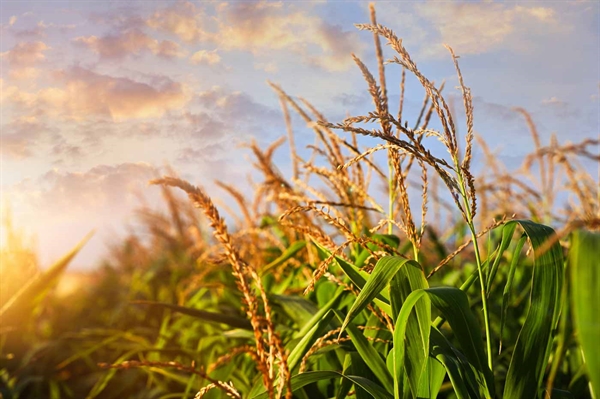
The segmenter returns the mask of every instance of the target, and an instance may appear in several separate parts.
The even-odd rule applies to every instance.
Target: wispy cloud
[[[45,128],[39,123],[31,121],[25,121],[15,120],[3,126],[1,136],[2,144],[0,151],[3,155],[10,159],[19,160],[33,156],[37,141]]]
[[[39,63],[45,59],[44,52],[50,49],[44,42],[38,41],[31,42],[21,42],[17,44],[9,50],[0,54],[2,58],[7,60],[11,68],[22,68],[31,67]]]
[[[221,58],[219,54],[218,54],[216,50],[209,51],[205,50],[201,50],[194,53],[190,58],[190,62],[195,65],[216,65],[221,64]]]
[[[97,212],[102,213],[113,212],[120,213],[125,206],[135,203],[135,190],[144,187],[149,179],[153,177],[156,172],[155,168],[148,164],[142,163],[125,163],[116,165],[99,165],[84,172],[70,172],[53,169],[34,180],[25,180],[15,186],[12,191],[11,196],[27,203],[32,209],[36,209],[39,215],[55,215],[62,218],[67,217],[76,218],[83,213],[91,215]],[[118,204],[122,204],[117,209],[113,207]]]
[[[95,52],[103,59],[121,60],[129,56],[137,56],[149,52],[164,58],[175,58],[185,55],[178,43],[167,40],[159,41],[151,37],[139,29],[131,29],[112,35],[108,35],[100,37],[94,36],[85,36],[74,38],[74,43],[85,47]]]
[[[29,111],[51,116],[79,120],[91,117],[109,118],[116,121],[140,118],[159,118],[169,110],[181,108],[187,101],[188,97],[184,85],[163,77],[159,85],[152,85],[125,78],[101,74],[81,67],[73,67],[54,73],[56,81],[62,83],[61,86],[45,88],[33,93],[14,90],[8,99],[23,112]]]
[[[291,52],[306,64],[330,71],[347,70],[352,64],[349,53],[362,51],[362,43],[354,30],[347,31],[338,26],[330,24],[317,15],[311,13],[307,8],[284,2],[250,1],[248,2],[220,3],[215,6],[211,15],[206,9],[199,8],[189,2],[179,2],[171,6],[155,11],[146,21],[147,26],[159,31],[170,33],[191,44],[205,43],[218,46],[222,51],[238,51],[249,52],[255,55],[268,54],[274,51]],[[209,58],[208,52],[201,51],[198,57],[205,64],[217,57]]]
[[[421,46],[419,50],[421,56],[430,57],[446,56],[447,52],[443,47],[443,43],[450,44],[458,54],[480,54],[501,49],[525,51],[531,46],[531,42],[527,39],[530,35],[551,30],[556,34],[567,31],[568,27],[558,22],[557,13],[552,6],[539,6],[530,3],[524,6],[510,3],[480,2],[440,2],[433,6],[429,3],[417,3],[410,9],[392,4],[382,4],[385,9],[381,18],[385,24],[401,26],[403,34],[412,44]]]
[[[361,41],[354,30],[347,31],[338,26],[331,25],[316,15],[312,15],[304,8],[300,8],[281,2],[276,3],[263,1],[256,2],[242,2],[221,4],[217,10],[218,32],[212,37],[223,49],[248,51],[258,54],[275,50],[285,50],[298,54],[304,62],[327,70],[336,71],[347,69],[352,63],[349,52],[360,52],[362,48]]]
[[[151,28],[175,35],[181,39],[189,43],[196,43],[206,39],[206,34],[202,26],[202,21],[205,14],[191,2],[178,2],[168,7],[157,10],[146,20],[146,24]]]

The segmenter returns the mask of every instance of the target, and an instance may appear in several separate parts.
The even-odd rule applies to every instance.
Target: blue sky
[[[247,188],[246,177],[250,170],[247,151],[237,146],[254,139],[265,146],[286,133],[278,100],[266,80],[279,84],[291,95],[306,98],[335,123],[349,114],[363,113],[372,109],[366,85],[350,54],[355,53],[375,70],[371,33],[358,31],[352,24],[369,22],[368,2],[311,1],[289,2],[141,1],[114,2],[4,1],[0,2],[1,181],[3,207],[10,203],[17,225],[37,237],[42,262],[47,263],[61,255],[93,227],[99,231],[78,260],[81,266],[93,265],[105,252],[105,242],[132,222],[132,210],[139,206],[139,193],[151,203],[157,202],[157,190],[146,187],[146,181],[167,163],[195,183],[212,190],[215,178]],[[523,118],[511,109],[519,106],[529,110],[545,143],[554,132],[562,143],[599,135],[600,38],[599,4],[587,1],[469,2],[440,1],[418,2],[376,2],[378,22],[395,30],[426,77],[437,82],[446,81],[446,95],[455,102],[459,115],[462,102],[452,61],[443,43],[454,47],[467,85],[473,90],[476,130],[506,163],[515,163],[534,148]],[[408,78],[405,114],[414,119],[424,95],[415,79]],[[393,106],[397,105],[400,68],[391,66],[387,70],[388,89]],[[312,136],[298,118],[293,118],[300,147],[312,142]],[[284,173],[290,166],[284,150],[278,159]],[[388,47],[385,56],[393,55]]]

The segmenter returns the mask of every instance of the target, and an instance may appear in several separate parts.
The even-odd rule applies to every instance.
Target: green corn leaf
[[[399,270],[403,266],[408,262],[417,263],[401,257],[395,257],[389,256],[379,260],[356,300],[350,309],[345,319],[341,329],[340,334],[350,322],[357,315],[386,288]]]
[[[298,366],[303,357],[308,351],[317,339],[322,336],[334,315],[333,311],[330,310],[320,319],[298,343],[294,345],[293,349],[289,348],[291,351],[288,357],[288,366],[290,371],[294,370],[295,367]]]
[[[519,263],[519,256],[524,245],[527,237],[521,237],[518,242],[514,250],[512,258],[506,283],[503,291],[501,311],[500,332],[500,343],[499,354],[502,349],[502,339],[508,306],[509,304],[510,295],[512,291],[512,286],[516,269]]]
[[[346,354],[344,363],[343,372],[344,375],[352,375],[359,376],[370,379],[372,373],[371,371],[364,362],[358,352],[351,352]],[[336,399],[343,399],[347,397],[353,385],[354,386],[356,399],[371,399],[373,396],[359,386],[354,384],[348,379],[342,377],[341,380],[340,387],[336,394]]]
[[[418,296],[414,296],[416,302],[412,303],[407,299],[406,304],[405,313],[399,315],[394,333],[394,370],[396,393],[403,397],[407,397],[410,391],[411,397],[418,397],[421,384],[421,380],[424,376],[429,355],[429,334],[431,321],[430,318],[431,307],[429,299],[425,294]],[[424,320],[420,318],[424,316],[429,316],[429,318]],[[404,379],[405,375],[408,384],[404,384]]]
[[[0,309],[0,318],[3,328],[16,325],[24,321],[23,317],[29,314],[37,301],[39,301],[57,281],[72,260],[92,236],[94,232],[91,232],[70,251],[46,270],[40,273],[34,277],[7,301]]]
[[[345,294],[343,287],[339,287],[336,292],[333,298],[317,311],[310,320],[309,319],[300,330],[295,335],[296,338],[300,338],[306,336],[309,332],[316,324],[322,320],[322,319],[329,311],[337,306],[341,299]]]
[[[463,353],[469,364],[473,368],[481,394],[486,397],[493,397],[494,387],[493,374],[487,366],[483,341],[479,333],[480,329],[477,320],[470,309],[466,294],[458,288],[450,287],[438,287],[434,288],[424,289],[413,291],[407,298],[396,321],[394,336],[395,369],[397,373],[405,364],[405,338],[411,312],[418,301],[427,296],[431,302],[440,312],[442,316],[450,325]]]
[[[529,221],[519,220],[508,223],[517,223],[522,227],[529,238],[534,251],[534,260],[529,305],[525,321],[516,342],[506,378],[503,398],[535,398],[542,384],[542,380],[548,361],[551,335],[556,326],[559,313],[563,279],[563,261],[562,250],[558,241],[542,254],[535,252],[548,240],[554,239],[555,233],[552,228]]]
[[[288,248],[277,258],[262,268],[261,273],[263,274],[268,271],[282,264],[297,254],[301,250],[306,246],[306,241],[296,241]]]
[[[395,235],[385,234],[375,234],[371,237],[375,242],[380,242],[386,245],[395,249],[399,246],[400,242],[399,237]],[[359,268],[363,266],[366,259],[370,256],[370,252],[364,248],[354,261],[355,265]],[[371,251],[385,251],[385,248],[374,243],[368,243],[367,246]]]
[[[346,353],[345,357],[342,374],[352,374],[356,375],[358,373],[351,373],[355,363],[361,360],[360,356],[357,352]],[[342,377],[340,387],[337,391],[336,395],[336,399],[343,399],[347,397],[351,389],[353,384],[348,380]]]
[[[304,326],[319,310],[314,303],[300,296],[284,295],[271,295],[270,297],[273,303],[279,305],[287,315],[291,319],[299,326]]]
[[[360,376],[346,375],[336,371],[315,371],[313,372],[307,372],[293,376],[291,380],[292,390],[295,391],[309,384],[323,380],[328,380],[341,377],[350,381],[355,385],[360,387],[369,393],[375,399],[393,399],[393,396],[387,392],[377,384],[370,380]],[[255,396],[252,396],[253,399],[266,399],[269,397],[267,392],[263,392]]]
[[[206,311],[198,309],[180,306],[166,303],[150,301],[132,301],[131,304],[145,305],[167,309],[174,311],[174,312],[183,314],[204,320],[210,322],[229,325],[233,327],[252,331],[252,326],[249,320],[241,317]]]
[[[444,368],[447,372],[458,399],[469,399],[481,397],[479,393],[478,385],[474,370],[464,356],[453,347],[438,329],[432,327],[430,335],[431,345],[431,354]]]
[[[393,392],[394,381],[386,366],[385,362],[380,353],[375,350],[369,341],[365,338],[363,334],[357,327],[350,323],[347,325],[346,330],[359,354],[365,363],[379,380],[385,389],[389,392]],[[339,312],[334,311],[341,322],[345,319],[343,317]]]
[[[426,297],[424,300],[417,302],[409,317],[408,324],[403,339],[406,346],[406,353],[401,355],[396,354],[397,358],[404,357],[404,364],[398,363],[394,375],[394,380],[397,393],[403,392],[405,397],[411,393],[414,396],[429,396],[429,385],[422,382],[427,376],[429,353],[429,334],[431,323],[431,305]],[[414,291],[421,289],[428,288],[428,283],[422,270],[416,262],[407,262],[396,274],[389,285],[393,319],[397,319],[401,308],[407,297]],[[403,346],[394,344],[395,350],[402,350]],[[407,380],[408,384],[403,383]]]
[[[488,295],[492,283],[496,275],[503,254],[510,244],[512,240],[513,235],[516,228],[516,224],[512,223],[503,226],[502,233],[502,239],[495,258],[489,273],[488,274],[488,280],[486,286],[488,290]]]
[[[600,234],[583,231],[575,231],[572,235],[569,264],[572,290],[571,301],[577,338],[580,344],[584,357],[588,377],[595,395],[600,394],[600,348],[598,341],[600,334],[600,322],[598,316],[600,312]]]
[[[336,256],[335,260],[342,270],[354,285],[360,290],[363,288],[370,276],[369,274],[363,271],[341,258]],[[389,297],[386,297],[387,293],[383,292],[376,296],[376,298],[386,304],[389,304]],[[327,256],[330,256],[331,252],[326,249],[319,244],[315,242],[315,244],[319,249],[323,253]]]
[[[402,305],[410,293],[418,289],[428,288],[429,286],[428,282],[419,264],[415,262],[407,262],[404,267],[400,268],[398,272],[393,278],[389,286],[389,294],[392,307],[392,314],[394,321],[398,316]],[[430,324],[430,320],[427,320],[427,324]]]

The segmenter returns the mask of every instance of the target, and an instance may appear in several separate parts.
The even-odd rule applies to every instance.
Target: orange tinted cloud
[[[171,59],[185,56],[186,53],[181,47],[178,43],[168,40],[162,40],[152,49],[153,53],[163,58]]]
[[[165,112],[182,107],[188,101],[184,85],[165,78],[160,84],[152,85],[125,78],[103,75],[81,67],[74,67],[56,73],[56,79],[64,84],[60,87],[45,88],[34,93],[30,93],[11,88],[8,99],[23,111],[35,111],[48,115],[80,120],[90,117],[107,117],[116,121],[139,118],[160,118]]]
[[[219,28],[218,34],[213,36],[215,41],[223,48],[250,51],[256,54],[263,53],[273,50],[289,50],[301,56],[305,62],[329,70],[345,70],[353,64],[349,54],[353,52],[359,52],[362,47],[359,39],[354,31],[344,31],[339,27],[328,24],[316,15],[311,15],[304,9],[297,9],[287,4],[261,1],[251,2],[226,3],[219,6],[217,19]]]
[[[177,43],[166,40],[159,42],[138,29],[132,29],[115,35],[109,35],[101,37],[94,36],[78,37],[73,41],[77,44],[82,45],[99,54],[101,58],[108,59],[122,59],[130,55],[139,55],[144,52],[151,52],[165,58],[173,58],[181,56],[183,53],[180,47]]]
[[[2,58],[7,60],[11,67],[20,68],[33,66],[45,59],[44,52],[50,48],[46,44],[40,41],[36,41],[34,42],[25,42],[17,43],[12,49],[0,54]]]
[[[37,215],[30,215],[42,220],[54,217],[59,218],[63,221],[70,219],[77,219],[81,214],[96,215],[96,220],[91,220],[92,224],[99,223],[102,217],[111,213],[122,214],[138,202],[134,194],[136,190],[145,189],[148,180],[155,176],[155,168],[145,163],[123,163],[115,165],[98,165],[84,172],[67,172],[54,169],[44,174],[34,181],[30,180],[25,180],[13,187],[10,194],[16,200],[27,205],[29,209],[34,210]]]
[[[155,11],[146,22],[148,26],[154,29],[173,34],[187,42],[198,42],[205,39],[205,33],[201,26],[202,12],[189,2],[179,2],[169,7]]]
[[[420,51],[422,56],[438,57],[449,55],[443,46],[444,42],[451,45],[457,54],[480,54],[504,48],[526,50],[528,45],[527,37],[536,30],[560,32],[568,28],[558,23],[555,10],[551,7],[541,6],[521,6],[508,3],[482,2],[440,2],[433,6],[429,3],[416,3],[411,11],[406,12],[391,4],[383,4],[385,11],[378,13],[384,25],[404,27],[405,35],[413,44],[421,45]]]
[[[10,159],[14,159],[18,160],[29,157],[33,155],[33,149],[43,127],[38,123],[27,121],[14,121],[2,127],[2,145],[0,149],[0,153]]]
[[[418,6],[419,14],[428,17],[439,31],[444,42],[453,43],[457,50],[464,54],[481,53],[491,49],[497,48],[499,44],[505,42],[510,34],[523,27],[523,24],[548,23],[554,22],[554,13],[552,9],[540,7],[524,7],[518,6],[512,7],[501,4],[465,3],[461,4],[445,3],[443,7],[430,7]]]
[[[148,26],[159,31],[171,33],[190,43],[209,43],[218,45],[221,50],[228,51],[237,50],[250,52],[254,54],[268,54],[272,51],[290,51],[299,56],[306,63],[328,70],[337,71],[346,69],[352,65],[350,52],[360,52],[362,46],[356,32],[343,30],[324,21],[319,16],[310,14],[306,7],[299,8],[290,3],[258,1],[250,2],[218,3],[215,9],[215,15],[210,17],[190,2],[180,2],[167,8],[157,10],[146,22]],[[217,65],[217,57],[201,50],[191,59],[193,63]]]
[[[200,50],[193,54],[190,58],[190,62],[195,65],[216,65],[221,63],[221,58],[219,54],[215,50],[211,51],[204,50]]]

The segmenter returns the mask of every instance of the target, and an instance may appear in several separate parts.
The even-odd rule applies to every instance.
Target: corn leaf
[[[23,321],[23,316],[29,314],[37,301],[56,283],[60,276],[65,270],[71,261],[92,236],[94,232],[91,232],[70,251],[64,256],[56,262],[48,269],[34,277],[7,301],[0,309],[0,318],[4,328],[18,324]]]
[[[327,370],[329,371],[317,371],[304,373],[293,376],[291,380],[292,390],[293,392],[309,384],[323,380],[327,380],[340,377],[348,380],[355,385],[360,387],[369,393],[376,399],[393,399],[393,396],[384,390],[384,389],[374,382],[361,376],[345,375],[339,372]],[[268,392],[263,392],[251,398],[255,399],[268,399]]]
[[[261,273],[265,274],[264,273],[282,264],[297,254],[301,250],[306,246],[306,241],[297,241],[292,244],[277,258],[262,268]]]
[[[477,381],[474,370],[469,364],[465,357],[453,347],[438,329],[432,327],[430,336],[431,344],[431,353],[433,357],[442,364],[447,372],[455,393],[458,399],[471,399],[480,397]]]
[[[483,341],[479,333],[480,329],[477,320],[470,309],[466,294],[459,289],[452,287],[438,287],[426,289],[416,290],[408,296],[397,319],[394,334],[395,370],[399,370],[405,363],[404,357],[405,353],[405,336],[410,315],[417,302],[426,296],[430,299],[432,304],[439,310],[443,318],[448,321],[460,346],[462,353],[470,366],[475,372],[475,376],[482,395],[486,397],[493,397],[494,387],[492,371],[487,367]]]
[[[166,303],[150,301],[132,301],[131,304],[145,305],[167,309],[171,310],[175,312],[201,319],[205,321],[216,323],[230,325],[228,326],[252,331],[252,326],[249,320],[238,316],[224,314],[222,313],[211,312],[198,309],[180,306]]]
[[[563,277],[563,261],[562,250],[557,240],[548,250],[540,254],[535,251],[555,236],[554,230],[549,227],[529,221],[520,220],[509,222],[519,224],[524,230],[530,241],[534,251],[534,258],[533,271],[528,311],[522,328],[516,342],[506,378],[503,398],[535,398],[540,388],[544,372],[547,365],[552,332],[556,326],[559,314]]]
[[[328,311],[309,331],[298,343],[294,345],[293,349],[289,348],[291,351],[288,358],[288,365],[290,372],[299,364],[303,357],[308,351],[314,343],[325,331],[334,315],[333,311]]]
[[[380,353],[375,350],[371,344],[357,327],[350,323],[346,326],[346,331],[350,337],[355,347],[365,363],[379,380],[385,389],[391,392],[393,391],[394,381],[386,366],[385,362]],[[343,317],[339,312],[334,311],[341,322],[345,319]]]
[[[408,262],[417,263],[401,257],[389,256],[379,260],[365,284],[356,300],[350,309],[345,319],[341,329],[340,334],[350,322],[357,315],[386,288],[399,270],[403,266]]]
[[[572,288],[572,296],[571,300],[577,337],[583,353],[588,377],[595,395],[600,394],[600,347],[597,342],[600,335],[600,323],[598,317],[600,313],[600,234],[583,231],[575,231],[572,236],[569,265]]]
[[[394,345],[395,350],[401,350],[405,348],[406,353],[400,354],[396,352],[396,358],[401,362],[395,364],[394,380],[397,393],[405,397],[409,395],[420,397],[430,397],[429,381],[425,381],[428,377],[427,373],[429,360],[429,335],[431,324],[431,306],[427,297],[415,304],[414,311],[409,316],[408,324],[404,336],[396,339],[403,339],[405,347],[401,345]],[[389,286],[393,318],[397,319],[403,304],[408,296],[413,292],[420,289],[428,288],[428,283],[422,270],[416,262],[409,262],[396,273]],[[399,360],[404,358],[404,364]]]

